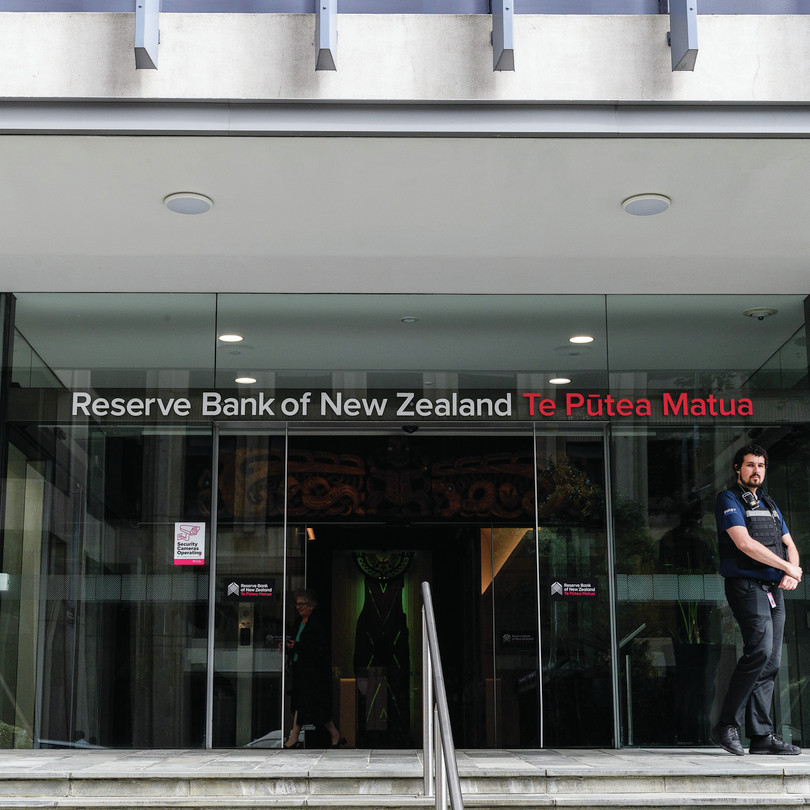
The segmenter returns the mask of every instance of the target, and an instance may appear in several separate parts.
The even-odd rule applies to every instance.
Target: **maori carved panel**
[[[498,452],[457,456],[429,443],[397,437],[361,443],[356,454],[313,449],[290,448],[286,495],[288,514],[291,518],[379,519],[401,521],[438,519],[463,520],[533,521],[535,496],[534,462],[532,453]],[[219,483],[220,519],[253,520],[276,520],[282,518],[285,503],[283,450],[238,447],[221,452]],[[603,491],[562,453],[540,465],[537,471],[540,519],[545,522],[583,522],[600,517],[603,504]],[[197,498],[202,509],[209,494],[201,485]]]

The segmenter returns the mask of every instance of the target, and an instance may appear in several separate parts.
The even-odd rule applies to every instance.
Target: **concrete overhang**
[[[810,107],[805,105],[517,104],[414,104],[167,102],[27,102],[0,105],[0,192],[2,289],[14,291],[127,291],[550,293],[806,293],[808,289],[810,153]],[[170,213],[161,200],[180,190],[205,194],[215,202],[211,212],[194,218]],[[659,193],[672,199],[671,209],[656,217],[631,217],[622,210],[622,200],[639,193]]]

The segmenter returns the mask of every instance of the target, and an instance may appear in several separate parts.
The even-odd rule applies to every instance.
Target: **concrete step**
[[[408,797],[402,796],[358,795],[350,796],[300,794],[223,801],[222,797],[204,797],[194,800],[150,800],[113,797],[49,799],[38,798],[0,799],[1,810],[33,810],[37,808],[64,808],[68,810],[211,810],[224,807],[240,810],[296,810],[300,808],[333,808],[340,810],[425,810],[435,807],[435,799],[422,796]],[[622,795],[610,794],[555,795],[526,793],[503,796],[492,794],[464,794],[464,807],[479,810],[497,810],[501,808],[564,808],[568,810],[592,810],[599,807],[608,810],[666,810],[710,808],[714,810],[739,810],[743,807],[763,808],[790,808],[807,806],[810,802],[806,796],[779,794],[763,794],[752,797],[747,794],[728,794],[724,796],[697,794],[668,795],[659,793]]]
[[[401,810],[435,807],[434,799],[424,796],[421,760],[418,752],[222,752],[36,752],[0,752],[0,810],[32,810],[36,808],[63,808],[69,810],[285,810],[295,808],[334,808],[338,810]],[[710,748],[687,752],[633,751],[528,752],[474,751],[459,752],[459,767],[465,807],[483,810],[502,808],[564,808],[568,810],[649,810],[759,808],[784,808],[810,805],[810,757],[732,757]]]

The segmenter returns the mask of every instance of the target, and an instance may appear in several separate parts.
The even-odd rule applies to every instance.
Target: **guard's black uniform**
[[[721,569],[721,573],[725,578],[725,593],[732,612],[740,627],[744,644],[743,653],[732,676],[718,720],[720,724],[741,726],[744,718],[748,737],[772,734],[771,708],[775,679],[780,665],[785,616],[783,591],[777,586],[784,575],[783,571],[762,564],[741,552],[725,531],[731,526],[745,526],[752,537],[786,560],[787,551],[781,537],[789,532],[782,515],[770,499],[757,491],[758,504],[747,507],[742,498],[743,489],[739,485],[718,494],[716,504],[716,513]]]

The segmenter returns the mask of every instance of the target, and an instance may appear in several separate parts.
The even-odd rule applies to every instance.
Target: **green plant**
[[[678,603],[683,622],[683,630],[686,643],[691,644],[701,644],[701,633],[699,619],[699,604],[696,602],[683,602],[679,601]]]
[[[32,748],[32,740],[27,730],[4,722],[0,722],[0,749],[21,748]]]
[[[657,546],[647,527],[647,517],[644,508],[638,501],[622,496],[618,496],[614,499],[613,514],[616,537],[616,559],[617,571],[621,573],[654,573],[657,568]]]

